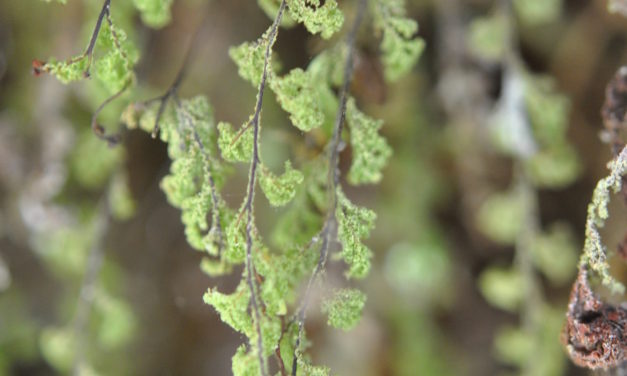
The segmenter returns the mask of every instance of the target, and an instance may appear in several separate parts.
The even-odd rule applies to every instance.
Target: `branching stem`
[[[247,221],[246,226],[246,257],[245,262],[247,283],[251,293],[251,297],[250,301],[254,317],[255,327],[257,338],[257,348],[261,374],[264,376],[268,375],[268,370],[263,349],[263,342],[261,326],[261,321],[260,304],[258,296],[258,287],[254,278],[255,270],[252,254],[253,242],[253,228],[254,224],[253,211],[253,203],[257,171],[260,160],[259,153],[259,144],[260,120],[264,91],[268,75],[268,70],[272,48],[275,42],[279,27],[286,5],[286,1],[282,0],[281,4],[276,17],[271,27],[266,46],[264,61],[263,72],[259,86],[257,100],[253,117],[249,125],[253,127],[253,153],[250,165],[249,182],[248,181],[247,194],[244,209]]]
[[[297,315],[298,327],[298,333],[295,345],[292,366],[292,375],[297,376],[298,354],[303,332],[306,312],[314,282],[323,270],[325,266],[332,237],[336,229],[336,213],[338,202],[336,189],[339,185],[340,174],[338,164],[341,137],[345,119],[349,88],[353,72],[353,54],[356,36],[367,7],[367,0],[359,0],[357,14],[349,32],[346,37],[347,55],[343,71],[343,81],[340,91],[340,102],[334,125],[332,138],[329,147],[329,157],[327,190],[331,198],[331,204],[322,229],[318,235],[321,239],[319,258],[314,270],[310,277]]]

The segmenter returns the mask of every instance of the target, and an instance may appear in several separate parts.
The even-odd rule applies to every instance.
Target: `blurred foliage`
[[[348,54],[346,39],[361,2],[289,0],[275,41],[270,24],[277,16],[281,1],[231,2],[152,0],[114,1],[104,14],[103,1],[46,1],[0,3],[0,360],[0,375],[259,374],[258,336],[269,365],[268,374],[290,374],[294,353],[299,375],[585,375],[568,363],[559,340],[570,284],[577,269],[578,250],[583,246],[579,267],[589,268],[602,287],[621,293],[624,268],[613,264],[610,251],[622,237],[621,209],[609,200],[620,190],[627,160],[622,156],[605,168],[610,156],[596,136],[605,81],[624,57],[624,20],[605,12],[626,13],[623,1],[587,2],[560,0],[412,0],[370,0],[363,23],[357,34],[344,129],[338,140],[339,185],[329,189],[329,158]],[[247,226],[246,184],[257,145],[259,153],[251,228]],[[110,148],[89,127],[92,115],[111,134],[123,128],[121,144]],[[254,114],[268,46],[270,50],[262,112]],[[324,240],[329,240],[329,258],[320,275],[315,274]],[[102,20],[92,52],[88,47],[100,15]],[[330,217],[337,227],[327,238],[322,235]],[[182,66],[184,80],[168,88]],[[148,137],[158,122],[160,143]],[[250,304],[255,299],[262,313],[257,319]],[[30,63],[40,78],[26,75]],[[299,333],[299,312],[307,307]],[[263,124],[256,139],[253,122]],[[249,239],[253,260],[246,261]]]

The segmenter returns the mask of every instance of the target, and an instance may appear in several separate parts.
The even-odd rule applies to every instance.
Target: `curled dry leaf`
[[[590,288],[586,270],[582,268],[573,286],[568,307],[567,320],[562,333],[562,340],[572,361],[579,366],[594,369],[606,369],[620,366],[624,361],[627,348],[627,336],[625,336],[625,324],[627,320],[627,309],[622,306],[615,306],[605,303],[598,298]]]

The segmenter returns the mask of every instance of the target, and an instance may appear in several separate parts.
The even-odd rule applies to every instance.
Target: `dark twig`
[[[101,28],[103,19],[106,14],[110,26],[111,26],[110,13],[110,4],[111,0],[105,0],[102,8],[97,20],[93,33],[87,48],[83,54],[80,59],[71,60],[72,63],[86,57],[88,58],[88,64],[84,73],[85,77],[90,77],[89,71],[93,57],[93,53],[99,32]],[[111,29],[113,33],[113,28],[111,28]],[[117,38],[116,43],[117,45]]]
[[[101,111],[110,103],[121,96],[125,91],[129,88],[131,81],[129,80],[122,89],[108,98],[97,108],[92,116],[91,125],[92,130],[99,138],[108,142],[110,146],[112,146],[120,142],[122,136],[118,133],[108,135],[105,131],[104,127],[97,122],[97,118]]]
[[[282,0],[281,4],[276,17],[272,25],[268,36],[264,59],[264,64],[263,71],[259,87],[257,100],[253,117],[250,124],[253,128],[253,155],[251,161],[247,194],[244,210],[247,214],[246,235],[246,257],[245,262],[247,283],[251,293],[251,303],[255,324],[255,328],[257,335],[257,349],[261,372],[264,376],[268,374],[263,348],[261,325],[261,316],[259,306],[257,287],[253,277],[255,271],[252,254],[253,240],[253,201],[256,182],[257,169],[260,161],[259,154],[259,142],[260,120],[264,91],[267,79],[269,62],[271,57],[271,51],[277,36],[278,30],[286,5],[286,1]]]
[[[319,260],[308,282],[298,314],[298,334],[295,345],[292,366],[292,375],[297,376],[298,353],[301,341],[307,307],[314,282],[323,270],[327,259],[331,238],[336,228],[336,212],[338,204],[337,194],[336,190],[339,185],[340,174],[338,163],[340,148],[340,142],[346,114],[346,107],[349,88],[353,72],[353,55],[356,36],[367,7],[367,0],[360,0],[356,17],[350,30],[346,37],[347,55],[343,73],[343,81],[340,91],[340,102],[335,122],[329,151],[328,182],[327,190],[331,197],[331,204],[322,229],[319,235],[321,239]]]
[[[200,31],[204,22],[201,23],[196,30],[194,35],[191,40],[187,49],[180,69],[171,85],[163,95],[145,102],[147,104],[154,101],[159,101],[159,106],[151,136],[155,139],[159,131],[160,121],[170,98],[174,98],[178,92],[178,90],[187,72],[191,58],[192,52],[197,42]]]
[[[176,103],[179,114],[184,117],[185,123],[188,126],[192,133],[195,141],[205,160],[207,177],[209,183],[212,202],[212,227],[216,230],[218,237],[218,254],[220,254],[222,250],[224,242],[222,228],[219,215],[220,197],[217,190],[215,180],[210,167],[212,164],[212,158],[208,150],[203,143],[194,124],[190,114],[185,111],[177,96],[174,94],[174,99]]]
[[[65,62],[68,64],[74,64],[86,58],[88,59],[88,63],[83,75],[86,79],[90,77],[90,72],[89,72],[93,58],[93,53],[103,20],[106,16],[110,25],[111,25],[110,14],[110,6],[111,0],[105,0],[99,15],[88,45],[84,52],[79,56],[70,59]],[[49,70],[44,61],[34,60],[32,64],[33,73],[37,76],[41,74],[42,72],[49,73]],[[116,37],[116,46],[120,46]]]

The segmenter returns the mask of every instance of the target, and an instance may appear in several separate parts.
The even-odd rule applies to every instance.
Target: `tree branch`
[[[257,336],[257,348],[259,361],[262,375],[266,376],[268,372],[263,350],[263,346],[261,326],[261,317],[258,298],[257,286],[253,277],[255,270],[252,254],[253,240],[253,201],[256,182],[257,169],[260,161],[259,154],[259,144],[260,118],[263,100],[264,91],[268,74],[268,67],[271,56],[271,51],[277,36],[278,30],[286,5],[286,1],[282,0],[281,4],[276,17],[271,27],[267,42],[265,53],[263,71],[259,87],[257,100],[253,117],[250,124],[253,128],[253,153],[250,166],[249,180],[247,190],[247,195],[244,210],[247,216],[246,233],[246,257],[245,262],[247,283],[251,293],[251,303]]]
[[[331,196],[331,204],[322,229],[319,235],[321,237],[320,254],[318,262],[308,282],[297,317],[298,323],[298,334],[295,345],[292,366],[292,375],[297,376],[298,353],[301,342],[307,306],[309,302],[313,284],[325,266],[331,241],[331,237],[335,231],[336,226],[337,194],[336,190],[339,185],[340,173],[338,164],[341,136],[345,119],[349,88],[353,72],[353,55],[356,36],[367,7],[368,0],[360,0],[356,17],[346,38],[347,56],[343,72],[343,81],[340,91],[340,102],[334,126],[329,152],[329,158],[327,190]]]

